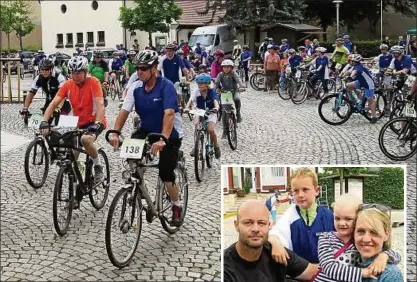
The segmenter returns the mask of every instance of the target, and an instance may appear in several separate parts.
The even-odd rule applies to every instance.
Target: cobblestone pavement
[[[104,247],[104,222],[109,203],[117,190],[117,182],[113,185],[107,204],[102,211],[95,211],[87,202],[75,213],[68,237],[60,238],[55,235],[52,225],[51,194],[55,171],[51,171],[47,181],[47,186],[36,192],[25,181],[23,173],[23,157],[25,145],[2,155],[2,222],[1,237],[2,257],[2,280],[10,277],[31,279],[44,278],[79,280],[96,279],[162,279],[166,276],[192,280],[197,278],[207,280],[220,277],[220,162],[216,160],[214,169],[209,173],[209,180],[198,185],[194,180],[194,173],[188,157],[189,173],[191,181],[190,206],[184,228],[177,234],[169,237],[157,223],[145,227],[135,259],[127,269],[117,270],[109,263]],[[379,149],[377,137],[383,122],[372,125],[363,118],[354,116],[344,125],[333,128],[321,121],[317,114],[317,101],[307,101],[302,105],[297,106],[288,101],[282,101],[276,93],[266,93],[251,90],[241,95],[243,104],[242,111],[244,120],[238,127],[238,149],[231,152],[226,140],[221,140],[222,164],[275,164],[298,165],[333,164],[394,164]],[[409,281],[416,281],[416,159],[406,161],[407,167],[408,248],[407,269]],[[17,105],[1,105],[2,130],[31,137],[32,133],[23,129],[17,113],[21,107]],[[110,157],[113,179],[120,179],[117,156],[101,138],[100,142]],[[183,148],[187,155],[191,147],[191,123],[186,121],[187,135]],[[111,102],[107,115],[111,126],[115,117],[116,102]],[[219,125],[216,132],[221,132]]]

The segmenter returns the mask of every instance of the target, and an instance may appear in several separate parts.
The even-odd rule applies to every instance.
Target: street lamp
[[[336,4],[336,12],[337,28],[337,34],[339,37],[339,12],[340,4],[343,3],[343,0],[334,0],[333,3]]]
[[[381,16],[380,22],[381,20],[380,26],[381,24],[381,36],[380,34],[381,38],[381,43],[383,39],[383,1],[381,0],[380,5],[381,5],[380,10],[381,8],[380,14],[381,12],[380,18]]]

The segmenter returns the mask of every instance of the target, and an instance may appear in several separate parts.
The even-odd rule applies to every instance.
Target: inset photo
[[[406,202],[406,166],[313,166],[309,167],[293,166],[254,166],[222,166],[222,184],[223,192],[222,211],[223,215],[222,228],[222,273],[224,282],[247,281],[361,281],[365,282],[384,281],[405,281],[406,277]]]

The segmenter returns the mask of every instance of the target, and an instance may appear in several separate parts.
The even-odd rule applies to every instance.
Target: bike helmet
[[[179,55],[184,55],[184,54],[183,50],[179,49],[180,50],[177,50],[176,54]]]
[[[336,42],[343,43],[344,41],[344,39],[342,38],[338,38],[337,37]]]
[[[82,56],[76,56],[72,58],[71,58],[68,63],[68,68],[73,72],[85,70],[89,69],[88,68],[88,59]]]
[[[280,41],[284,42],[288,42],[288,40],[287,39],[283,39]],[[272,41],[272,37],[270,40]]]
[[[225,60],[221,63],[222,68],[224,66],[229,66],[234,67],[234,64],[232,60],[227,59]]]
[[[158,54],[156,51],[150,50],[146,50],[139,52],[136,56],[134,62],[136,65],[141,64],[153,65],[158,63]]]
[[[54,64],[51,59],[46,58],[42,60],[39,64],[39,69],[52,69],[54,66]]]
[[[205,73],[197,75],[195,79],[198,84],[204,84],[202,83],[210,84],[211,82],[211,76],[208,74]]]
[[[86,52],[82,52],[81,51],[80,56],[87,57],[88,55],[88,53]],[[76,56],[78,55],[74,55],[74,57]]]
[[[343,39],[349,39],[351,37],[347,34],[346,33],[343,37]]]
[[[95,51],[93,57],[96,58],[102,58],[103,56],[102,52],[100,51]]]
[[[55,58],[58,59],[63,59],[63,57],[62,53],[58,52],[55,54]]]
[[[116,51],[114,52],[113,52],[112,56],[114,57],[118,57],[119,55],[120,54]]]
[[[270,44],[268,46],[267,44],[267,49],[271,49],[275,46],[271,44]]]
[[[239,41],[235,39],[234,41],[233,39],[233,43],[239,43]]]
[[[213,56],[225,57],[224,56],[224,52],[221,50],[220,49],[216,50],[213,54]]]
[[[304,50],[307,48],[304,46],[299,46],[297,49],[300,51]]]
[[[354,62],[359,62],[363,60],[363,57],[359,54],[355,54],[351,60]]]
[[[323,47],[319,47],[315,49],[317,50],[316,51],[323,53],[326,53],[327,49]]]
[[[288,53],[290,54],[294,54],[297,52],[295,50],[291,48],[291,49],[288,50]]]
[[[136,51],[134,49],[130,49],[128,52],[129,57],[130,56],[132,55],[136,56]]]
[[[385,50],[383,49],[388,50],[389,49],[388,45],[385,44],[381,44],[380,46],[380,50]]]
[[[171,44],[167,44],[165,47],[165,49],[170,49],[175,50],[176,48],[176,46],[175,45],[170,43]]]
[[[391,53],[398,53],[402,54],[404,49],[403,50],[402,46],[394,45],[396,46],[392,46],[390,50]]]

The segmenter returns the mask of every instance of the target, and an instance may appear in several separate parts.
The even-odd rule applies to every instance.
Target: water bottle
[[[85,167],[84,163],[80,162],[82,161],[77,161],[77,165],[82,176],[82,178],[85,178]]]

